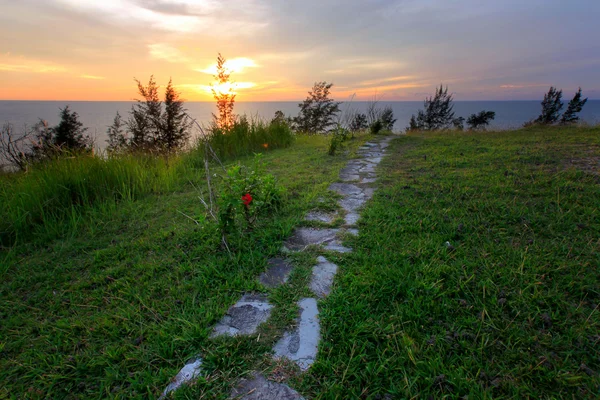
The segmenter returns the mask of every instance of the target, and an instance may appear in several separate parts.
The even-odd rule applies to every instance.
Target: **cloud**
[[[501,87],[499,88],[506,89],[516,89],[527,88],[544,87],[548,87],[551,85],[547,84],[504,84],[499,86]]]
[[[147,46],[149,50],[150,56],[155,59],[162,60],[173,63],[186,63],[190,61],[180,50],[167,44],[161,43],[156,43],[154,44],[150,44]]]
[[[102,76],[99,76],[83,74],[84,75],[80,75],[80,78],[94,80],[103,80],[106,78]]]
[[[188,84],[183,84],[177,85],[176,84],[177,88],[188,89],[201,93],[205,93],[212,94],[212,90],[214,89],[218,92],[223,93],[237,93],[238,90],[243,90],[253,88],[257,86],[257,84],[253,82],[236,82],[234,83],[229,83],[218,85],[210,86],[212,85]]]
[[[27,58],[21,56],[17,57],[12,55],[9,52],[4,54],[0,54],[0,71],[11,72],[43,73],[57,73],[66,72],[67,68],[61,65],[51,62]]]
[[[154,0],[51,0],[71,10],[83,12],[99,19],[103,19],[129,27],[133,24],[147,28],[178,33],[219,32],[220,37],[238,36],[249,34],[268,25],[263,20],[254,18],[263,8],[254,1],[235,0],[228,2],[224,2],[213,0],[182,0],[176,1]]]

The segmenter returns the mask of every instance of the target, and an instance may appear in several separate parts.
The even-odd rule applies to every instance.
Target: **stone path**
[[[340,228],[297,228],[291,237],[285,242],[282,253],[302,251],[311,246],[315,246],[325,251],[341,253],[351,253],[352,249],[342,245],[344,236],[360,234],[355,226],[360,217],[360,210],[368,200],[372,198],[376,187],[370,186],[377,181],[375,171],[393,137],[389,136],[372,142],[368,142],[358,150],[358,158],[350,161],[340,173],[340,182],[331,184],[329,189],[339,194],[341,198],[338,203],[343,211],[344,225]],[[320,335],[319,311],[316,299],[321,299],[330,294],[339,267],[321,255],[313,267],[309,286],[315,297],[301,299],[298,303],[300,311],[294,328],[287,330],[273,348],[274,358],[286,358],[296,363],[302,371],[306,371],[316,360]],[[249,335],[255,334],[260,324],[267,321],[273,308],[265,294],[246,293],[242,297],[213,328],[211,337]],[[247,400],[258,399],[287,399],[292,400],[302,399],[302,396],[286,385],[269,381],[262,374],[256,373],[249,379],[242,379],[231,394],[231,398]],[[265,287],[273,288],[286,283],[294,267],[284,258],[276,258],[268,261],[269,269],[258,278]],[[197,378],[202,372],[202,359],[198,357],[187,364],[171,382],[163,393],[162,398],[185,383]],[[338,217],[338,213],[310,212],[305,219],[330,224]]]

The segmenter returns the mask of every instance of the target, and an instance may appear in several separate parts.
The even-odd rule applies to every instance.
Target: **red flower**
[[[243,204],[247,207],[249,206],[253,199],[251,195],[248,193],[243,196],[242,197]]]

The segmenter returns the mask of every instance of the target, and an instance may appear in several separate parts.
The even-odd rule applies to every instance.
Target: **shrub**
[[[490,121],[494,120],[495,116],[495,112],[491,111],[487,111],[483,110],[477,114],[472,114],[467,120],[467,124],[471,130],[484,129],[490,124]]]
[[[367,118],[366,114],[360,113],[356,113],[351,120],[349,126],[349,130],[352,132],[358,132],[364,130],[368,128]]]
[[[579,121],[579,117],[577,114],[582,111],[583,107],[586,103],[588,99],[586,98],[582,100],[582,91],[580,87],[574,96],[570,101],[567,108],[560,121],[561,124],[570,124]]]
[[[427,131],[449,129],[454,125],[453,101],[452,94],[448,94],[448,86],[444,89],[441,84],[433,97],[427,98],[424,102],[424,110],[419,110],[416,116],[412,115],[407,131],[422,130]]]
[[[241,156],[269,150],[279,148],[287,147],[293,143],[294,135],[288,124],[284,121],[274,121],[267,123],[260,119],[254,119],[250,120],[245,116],[237,118],[230,128],[222,128],[214,124],[208,129],[205,136],[199,138],[194,149],[192,149],[190,156],[194,158],[202,159],[204,156],[204,144],[207,143],[212,147],[218,157],[222,159],[232,159]]]
[[[298,116],[294,118],[294,123],[297,130],[304,133],[327,133],[335,124],[334,120],[337,114],[340,112],[339,103],[330,98],[330,90],[333,84],[325,82],[316,82],[304,102],[299,104],[300,112]]]
[[[396,121],[394,117],[393,111],[391,107],[387,106],[382,110],[380,117],[379,116],[379,121],[381,121],[383,131],[384,130],[389,131],[391,132]]]
[[[534,123],[547,125],[556,123],[558,121],[563,104],[561,100],[562,96],[562,90],[558,90],[554,87],[550,87],[548,93],[546,93],[542,102],[542,112],[534,122]]]
[[[370,126],[370,133],[373,134],[378,134],[384,129],[382,121],[378,119],[379,120],[374,121]]]

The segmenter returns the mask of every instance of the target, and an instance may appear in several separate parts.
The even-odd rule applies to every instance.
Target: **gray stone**
[[[328,261],[324,257],[320,256],[316,259],[318,263],[312,268],[312,276],[310,284],[310,288],[315,295],[322,298],[330,294],[333,281],[338,269],[338,266]]]
[[[229,336],[248,335],[254,334],[260,324],[268,320],[270,316],[273,306],[268,303],[266,296],[259,294],[245,294],[238,302],[229,309],[227,313],[214,328],[211,337],[215,337],[225,335]]]
[[[286,283],[293,268],[286,260],[279,258],[275,258],[268,260],[268,270],[260,275],[259,280],[263,285],[272,288],[279,286]]]
[[[380,163],[382,159],[382,157],[380,156],[378,157],[371,157],[364,159],[368,162],[376,165]]]
[[[202,358],[197,358],[187,363],[180,371],[171,381],[162,394],[159,398],[159,400],[164,399],[169,393],[178,389],[184,384],[189,382],[201,375]]]
[[[358,229],[351,228],[344,230],[349,234],[354,236],[358,236],[359,234],[359,233]]]
[[[230,398],[242,400],[300,400],[304,399],[299,393],[284,384],[276,383],[268,380],[261,374],[256,374],[250,379],[242,379],[237,387],[232,392]]]
[[[344,220],[346,225],[351,226],[357,225],[356,224],[360,218],[360,217],[359,213],[353,212],[348,212],[345,216]]]
[[[376,178],[372,177],[365,177],[360,180],[360,183],[366,184],[370,183],[374,183],[378,180]]]
[[[343,196],[352,195],[357,195],[362,193],[364,191],[359,187],[357,186],[352,184],[342,183],[334,183],[329,186],[329,190],[333,191]]]
[[[326,244],[323,248],[324,250],[336,252],[341,253],[349,253],[353,251],[353,250],[354,249],[343,246],[339,241],[335,240]]]
[[[310,245],[321,245],[329,242],[335,240],[338,230],[339,229],[326,229],[304,228],[297,228],[292,236],[287,241],[285,245],[290,250],[300,251]]]
[[[282,357],[292,360],[304,371],[308,369],[314,362],[317,354],[318,346],[320,339],[320,325],[318,317],[317,299],[309,298],[305,298],[298,303],[301,310],[298,325],[293,332],[286,331],[283,336],[274,347],[275,357],[279,358]]]
[[[347,212],[350,212],[358,210],[359,208],[363,206],[366,201],[366,197],[363,195],[359,196],[353,196],[344,198],[339,201],[339,205]]]
[[[310,221],[316,221],[330,224],[334,221],[338,214],[334,213],[328,213],[320,211],[311,211],[306,215],[305,220]]]

